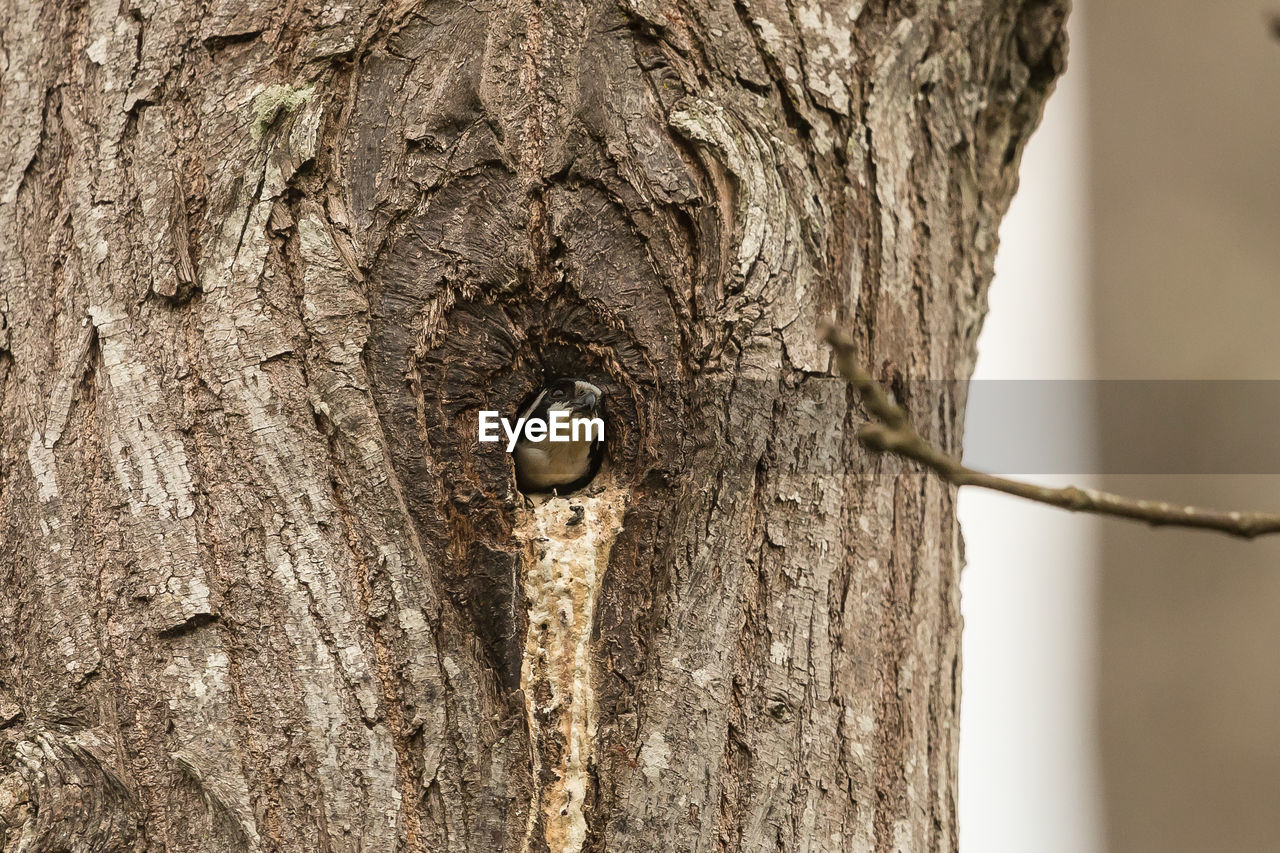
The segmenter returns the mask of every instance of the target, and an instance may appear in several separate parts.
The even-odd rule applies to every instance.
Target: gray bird
[[[537,419],[551,423],[554,415],[562,424],[568,420],[570,441],[553,441],[550,437],[531,441],[523,429],[513,452],[518,486],[522,492],[550,492],[566,494],[586,485],[597,473],[603,454],[604,443],[602,421],[596,425],[598,429],[588,429],[590,419],[603,418],[603,393],[597,386],[583,380],[561,379],[549,383],[522,414],[520,418]]]

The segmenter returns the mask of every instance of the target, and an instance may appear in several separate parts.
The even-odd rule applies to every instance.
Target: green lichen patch
[[[269,87],[259,94],[253,101],[254,119],[251,131],[254,140],[261,140],[269,130],[280,115],[290,113],[311,98],[315,89],[312,85],[294,86],[281,84]]]

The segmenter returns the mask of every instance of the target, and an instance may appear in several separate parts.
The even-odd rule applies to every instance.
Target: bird
[[[521,414],[519,424],[524,425],[513,451],[517,483],[520,490],[526,493],[550,492],[561,495],[580,489],[592,481],[599,468],[604,451],[603,417],[604,394],[598,386],[580,379],[564,378],[549,382]],[[537,419],[551,425],[555,412],[567,412],[569,440],[552,440],[549,435],[537,440],[531,439],[527,430],[528,423]],[[563,425],[565,416],[561,415],[555,418]],[[600,419],[593,430],[592,419]]]

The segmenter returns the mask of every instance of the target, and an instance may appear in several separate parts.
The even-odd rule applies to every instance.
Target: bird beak
[[[580,399],[579,408],[586,410],[593,410],[596,408],[598,400],[596,394],[589,392]]]

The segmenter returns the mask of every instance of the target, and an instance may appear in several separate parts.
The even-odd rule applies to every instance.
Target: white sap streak
[[[555,780],[543,788],[535,787],[524,849],[528,850],[540,817],[543,822],[543,837],[551,853],[579,853],[585,841],[587,829],[583,808],[588,792],[588,769],[596,728],[590,645],[596,601],[614,542],[621,529],[626,502],[625,491],[609,490],[595,496],[544,499],[515,533],[525,544],[523,588],[529,615],[521,677],[533,743],[533,779],[540,779],[550,740],[558,737],[564,744],[553,773]]]

